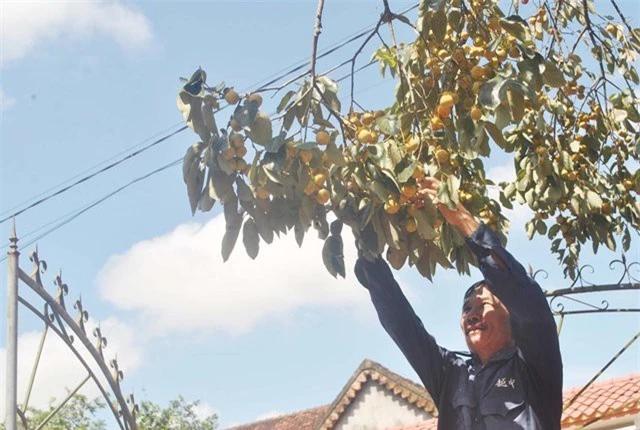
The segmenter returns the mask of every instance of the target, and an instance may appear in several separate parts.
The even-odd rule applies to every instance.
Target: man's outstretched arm
[[[449,352],[436,344],[435,340],[425,329],[422,323],[413,310],[400,288],[386,262],[379,256],[374,262],[361,257],[357,261],[355,267],[355,273],[359,281],[369,292],[373,303],[383,327],[398,346],[418,375],[435,402],[439,405],[445,374],[445,369]]]

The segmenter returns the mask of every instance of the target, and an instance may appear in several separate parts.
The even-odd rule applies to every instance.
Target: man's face
[[[509,312],[499,299],[491,293],[487,287],[481,285],[464,301],[461,319],[461,326],[469,349],[477,355],[483,363],[505,348],[513,345]]]

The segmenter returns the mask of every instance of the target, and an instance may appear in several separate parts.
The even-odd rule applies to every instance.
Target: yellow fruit
[[[622,182],[622,184],[625,190],[631,190],[634,186],[634,185],[633,181],[627,179]]]
[[[544,146],[538,146],[535,151],[541,157],[546,157],[548,154],[548,149]]]
[[[299,154],[301,160],[306,164],[307,164],[311,161],[313,157],[313,153],[311,151],[305,150],[301,150]]]
[[[235,150],[233,147],[229,147],[221,152],[222,157],[227,160],[230,160],[234,158],[235,154]]]
[[[387,201],[384,206],[385,210],[388,214],[395,214],[399,211],[400,207],[399,203],[393,198],[392,197],[387,200]]]
[[[317,194],[316,199],[318,203],[323,205],[327,203],[330,199],[330,193],[327,189],[323,188],[319,190]]]
[[[269,191],[265,188],[258,188],[256,191],[256,197],[259,199],[263,200],[268,199],[270,195]]]
[[[368,112],[362,115],[361,120],[362,124],[366,126],[369,126],[374,122],[375,118],[373,114]]]
[[[313,178],[313,182],[319,187],[320,187],[324,184],[326,180],[326,176],[322,173],[317,173]]]
[[[419,147],[420,143],[419,138],[416,136],[412,136],[408,141],[405,146],[405,148],[408,152],[412,153],[416,151]]]
[[[248,101],[250,102],[257,103],[258,106],[261,106],[263,100],[261,95],[258,93],[253,93],[248,97]]]
[[[404,226],[405,230],[409,233],[412,233],[416,231],[417,230],[417,226],[416,222],[414,218],[410,218],[406,220]]]
[[[317,189],[317,187],[313,181],[309,181],[305,187],[304,189],[304,193],[307,195],[312,195]]]
[[[440,130],[444,128],[444,125],[440,117],[436,116],[435,116],[431,118],[431,126],[434,131],[436,130]]]
[[[321,130],[316,133],[316,140],[319,145],[327,145],[330,141],[330,137],[329,133],[323,130]]]
[[[478,80],[482,79],[485,75],[486,71],[485,67],[477,65],[473,67],[472,66],[471,72],[470,70],[471,75],[474,80]]]
[[[414,198],[417,192],[417,187],[414,185],[405,185],[401,187],[402,195],[408,198]]]
[[[435,151],[435,156],[438,162],[440,163],[444,163],[448,161],[450,156],[447,150],[440,148]]]
[[[236,148],[244,145],[244,141],[245,139],[243,135],[238,133],[232,133],[229,138],[229,143]]]
[[[436,112],[441,118],[448,117],[450,116],[451,112],[451,106],[439,105],[437,106]]]
[[[439,103],[439,106],[451,108],[455,103],[455,99],[453,94],[451,93],[445,93],[441,95]]]
[[[441,58],[447,57],[449,53],[450,52],[445,49],[442,49],[438,51],[437,55]]]
[[[516,46],[512,46],[509,50],[509,56],[513,58],[517,58],[521,56],[520,51]]]
[[[242,128],[239,123],[234,119],[236,118],[232,118],[230,121],[230,126],[232,130],[238,132],[242,130]]]
[[[470,113],[472,119],[476,121],[480,119],[482,116],[482,111],[479,106],[473,106]]]
[[[229,89],[224,95],[225,100],[228,104],[233,105],[237,104],[240,98],[238,93],[234,90],[233,89]]]
[[[235,154],[238,158],[242,158],[247,154],[247,150],[246,147],[242,146],[235,148]]]
[[[234,166],[235,170],[241,172],[245,170],[248,166],[247,162],[243,159],[235,159],[234,161],[235,161]]]
[[[616,31],[616,27],[612,24],[610,23],[608,24],[607,24],[605,28],[607,32],[608,32],[613,35]]]
[[[370,134],[370,139],[369,143],[375,143],[378,141],[379,137],[379,136],[378,132],[372,131]]]
[[[420,164],[418,164],[412,174],[412,177],[415,179],[420,179],[424,177],[424,170],[422,165]]]

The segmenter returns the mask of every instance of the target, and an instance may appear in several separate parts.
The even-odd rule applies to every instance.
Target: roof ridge
[[[283,413],[283,414],[268,418],[265,418],[247,423],[238,425],[233,427],[226,428],[225,430],[234,430],[241,429],[247,426],[254,426],[260,424],[264,424],[271,421],[277,420],[281,420],[287,417],[297,415],[304,413],[322,409],[330,406],[330,404],[323,405],[299,410],[288,413]]]

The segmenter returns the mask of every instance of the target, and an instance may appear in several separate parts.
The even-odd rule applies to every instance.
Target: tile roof
[[[318,407],[259,421],[230,428],[226,430],[292,430],[315,429],[319,425],[320,419],[324,417],[329,409],[329,405]]]
[[[299,430],[332,429],[349,404],[353,401],[364,384],[369,380],[374,380],[415,406],[424,410],[436,417],[419,424],[395,428],[392,430],[437,430],[437,410],[427,391],[421,386],[392,372],[381,365],[370,360],[364,360],[332,404],[235,427],[227,430]],[[634,414],[640,414],[640,372],[594,384],[583,393],[563,413],[562,428],[570,428],[592,422],[593,420],[617,418]],[[564,390],[564,403],[569,401],[582,387]]]
[[[375,381],[412,405],[427,412],[433,416],[437,416],[437,409],[431,397],[424,387],[391,371],[378,363],[371,360],[365,359],[354,373],[332,404],[318,428],[321,430],[329,430],[333,429],[343,413],[356,397],[366,382],[370,380]]]
[[[599,383],[595,383],[579,396],[576,401],[563,412],[562,427],[581,425],[596,419],[610,419],[640,413],[640,373],[637,373],[618,378],[612,379]],[[565,403],[569,401],[582,387],[565,390],[564,395]]]

